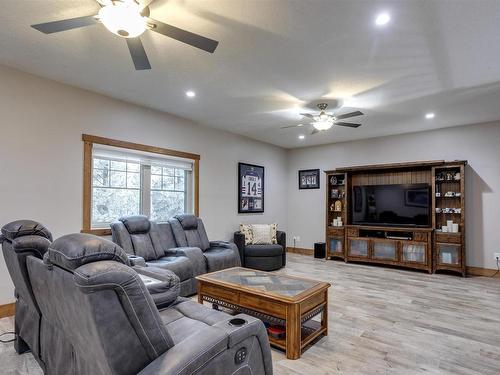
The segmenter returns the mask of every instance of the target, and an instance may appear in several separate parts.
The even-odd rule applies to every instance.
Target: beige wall
[[[286,150],[229,133],[198,126],[190,122],[156,111],[137,106],[33,76],[0,66],[0,111],[2,120],[0,126],[1,143],[0,156],[0,225],[19,218],[30,218],[41,221],[52,230],[55,237],[80,230],[82,222],[82,165],[83,144],[80,134],[85,133],[201,154],[200,173],[200,213],[211,239],[230,239],[233,231],[237,229],[240,222],[277,222],[282,229],[286,229]],[[266,166],[265,213],[256,215],[237,215],[237,165],[239,160]],[[2,255],[0,258],[0,304],[12,301],[13,289]]]
[[[297,174],[299,169],[320,168],[324,171],[338,167],[368,164],[440,159],[451,160],[464,159],[468,160],[466,188],[467,254],[467,265],[495,269],[496,265],[492,254],[500,251],[499,211],[500,207],[500,122],[486,124],[480,124],[402,135],[292,150],[288,154],[288,234],[288,241],[291,245],[293,236],[300,236],[301,241],[297,243],[296,247],[312,248],[314,242],[325,241],[325,219],[324,210],[325,204],[324,175],[321,176],[321,190],[297,190]]]

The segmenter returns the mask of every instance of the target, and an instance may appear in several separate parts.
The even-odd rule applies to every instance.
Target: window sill
[[[111,229],[102,228],[100,229],[91,229],[87,230],[83,229],[79,232],[84,233],[91,234],[99,236],[106,236],[111,235]]]

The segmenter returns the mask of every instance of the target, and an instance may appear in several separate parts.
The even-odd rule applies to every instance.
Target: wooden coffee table
[[[214,307],[220,306],[254,316],[272,325],[278,325],[286,327],[286,339],[279,339],[269,336],[270,344],[284,350],[288,359],[299,359],[304,348],[320,335],[328,335],[328,289],[331,285],[327,283],[313,280],[237,267],[202,275],[197,277],[198,283],[198,300],[201,304],[205,301],[212,303]],[[321,314],[321,320],[317,321],[312,318]]]

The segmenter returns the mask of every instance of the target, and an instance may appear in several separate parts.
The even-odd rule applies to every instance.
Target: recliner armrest
[[[245,314],[240,314],[233,316],[228,320],[219,322],[212,326],[221,329],[226,332],[229,338],[228,344],[228,348],[232,348],[247,338],[251,336],[257,336],[262,335],[258,338],[264,341],[260,344],[265,344],[268,340],[266,329],[262,321],[258,319]],[[239,326],[234,326],[228,322],[234,319],[242,319],[246,321],[245,325]]]
[[[243,267],[245,267],[245,257],[244,253],[245,247],[245,235],[240,231],[238,231],[234,233],[234,242],[237,246],[239,251],[241,262]]]
[[[238,266],[242,265],[242,260],[239,248],[238,247],[234,242],[222,241],[210,241],[210,248],[206,250],[210,250],[213,247],[220,247],[230,249],[234,252],[236,257],[240,260]]]
[[[172,248],[165,251],[165,256],[185,256],[191,261],[194,266],[194,276],[197,276],[206,273],[206,262],[201,249],[197,247],[178,247],[176,248]]]
[[[144,258],[140,256],[134,255],[128,255],[128,259],[130,266],[135,267],[147,267],[146,262]]]
[[[224,331],[210,326],[204,327],[174,346],[157,358],[141,371],[137,375],[168,375],[172,374],[181,375],[191,375],[210,361],[220,353],[227,349],[228,338]]]

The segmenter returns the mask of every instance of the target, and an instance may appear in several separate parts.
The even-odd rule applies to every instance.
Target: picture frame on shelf
[[[264,213],[265,175],[265,170],[264,166],[249,164],[240,162],[238,165],[238,213]]]
[[[309,169],[307,170],[298,170],[298,188],[302,190],[305,189],[320,189],[320,169]]]

